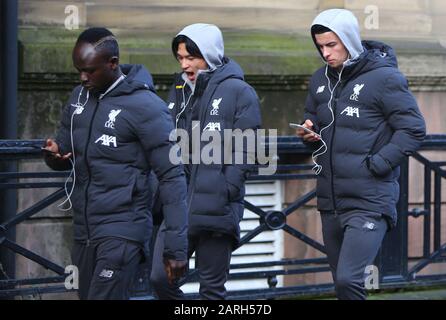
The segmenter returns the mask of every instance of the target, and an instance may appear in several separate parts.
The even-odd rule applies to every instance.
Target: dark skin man
[[[80,80],[83,87],[88,90],[90,94],[98,95],[105,92],[122,74],[119,64],[119,56],[111,56],[104,50],[97,50],[93,44],[81,42],[76,45],[73,50],[72,57],[74,66],[79,73]],[[187,261],[179,261],[165,258],[164,263],[169,282],[173,283],[177,279],[184,275],[186,271]],[[45,147],[42,149],[46,150],[45,155],[51,161],[61,163],[61,165],[66,163],[72,155],[72,152],[62,155],[60,154],[59,147],[54,139],[47,139]]]

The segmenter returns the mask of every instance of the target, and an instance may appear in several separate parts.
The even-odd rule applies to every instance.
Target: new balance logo
[[[219,105],[222,100],[222,98],[218,99],[214,99],[212,104],[212,108],[214,108],[210,111],[210,115],[218,115],[219,107]]]
[[[117,147],[117,143],[116,138],[115,136],[111,136],[104,134],[96,140],[95,143],[98,143],[99,141],[103,142],[100,144],[106,146],[110,147],[110,143],[111,144],[116,148]]]
[[[325,86],[319,86],[316,92],[316,94],[318,94],[324,92]]]
[[[221,131],[220,123],[218,122],[209,122],[203,130],[204,131]]]
[[[114,129],[114,125],[115,125],[116,118],[121,111],[121,109],[117,109],[119,110],[111,110],[108,116],[109,118],[109,120],[105,122],[105,127],[109,128]]]
[[[99,275],[99,277],[108,278],[112,278],[112,277],[114,273],[114,271],[112,270],[103,269]]]
[[[350,97],[350,100],[357,101],[358,101],[359,95],[361,90],[364,86],[364,84],[358,85],[360,84],[355,84],[354,88],[353,89],[354,92],[353,93]]]
[[[347,116],[353,117],[355,114],[358,119],[359,117],[359,108],[355,107],[353,107],[347,106],[341,113],[341,115],[345,113],[346,113]]]
[[[365,222],[363,226],[363,229],[374,230],[376,229],[376,227],[374,223],[372,222]]]

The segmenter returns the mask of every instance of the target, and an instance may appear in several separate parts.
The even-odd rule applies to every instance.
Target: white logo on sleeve
[[[169,111],[170,110],[174,108],[175,103],[171,102],[168,106]]]
[[[112,146],[116,148],[117,147],[117,143],[116,138],[115,136],[111,136],[104,134],[96,140],[95,143],[97,143],[100,141],[101,141],[101,145],[108,146],[109,148],[112,143]]]
[[[116,118],[121,111],[121,109],[117,109],[119,110],[111,110],[108,116],[109,118],[109,120],[105,122],[105,127],[109,128],[114,129],[114,125],[115,125]]]
[[[350,100],[358,101],[359,95],[361,90],[364,86],[364,84],[355,84],[354,88],[353,89],[353,93],[350,97]]]
[[[203,130],[204,131],[221,131],[220,122],[209,122]]]
[[[319,86],[316,92],[316,94],[323,93],[325,88],[324,84],[323,86]]]
[[[372,222],[365,222],[363,226],[363,229],[374,230],[376,229],[376,227],[374,223]]]
[[[355,114],[358,119],[359,117],[359,108],[355,107],[347,106],[341,113],[341,115],[345,113],[346,113],[347,116],[353,117]]]
[[[104,269],[100,272],[99,277],[108,278],[112,278],[114,273],[114,272],[115,271],[111,270]]]
[[[218,115],[219,107],[219,105],[222,100],[222,98],[218,99],[214,99],[212,104],[212,108],[214,108],[210,111],[210,115]]]

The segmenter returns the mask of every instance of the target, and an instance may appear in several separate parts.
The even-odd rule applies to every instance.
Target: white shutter
[[[231,264],[238,264],[259,262],[274,261],[279,260],[283,258],[283,230],[277,230],[275,231],[269,230],[261,233],[254,238],[249,242],[232,253]],[[248,181],[246,184],[246,193],[245,200],[260,208],[265,211],[272,210],[281,210],[283,202],[283,182],[277,181]],[[233,290],[268,288],[267,279],[253,279],[251,280],[231,280],[226,283],[226,287],[228,291]],[[259,215],[245,209],[243,219],[240,224],[241,234],[241,238],[259,225]],[[186,283],[181,289],[186,293],[198,292],[199,287],[199,283]],[[253,271],[258,271],[265,270],[265,268],[234,269],[230,273]],[[194,255],[190,262],[190,269],[194,268],[195,264]],[[279,276],[277,286],[281,286],[283,281],[282,276]],[[267,267],[268,271],[281,266],[276,267]]]

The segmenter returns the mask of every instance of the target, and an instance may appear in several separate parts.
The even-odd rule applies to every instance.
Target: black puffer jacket
[[[56,140],[63,155],[72,151],[71,137],[75,156],[75,187],[71,198],[74,212],[74,237],[76,241],[89,241],[107,237],[117,237],[139,242],[147,248],[151,235],[152,221],[150,205],[149,175],[152,169],[159,179],[160,197],[164,207],[164,212],[167,229],[165,256],[174,259],[186,260],[187,244],[187,223],[186,198],[187,188],[182,165],[173,165],[169,160],[169,152],[172,146],[168,136],[173,129],[172,122],[165,103],[155,94],[151,76],[142,65],[121,66],[126,78],[101,99],[91,95],[80,113],[76,113],[74,105],[79,99],[82,104],[86,99],[85,89],[81,96],[81,87],[75,88],[67,105],[64,110],[61,123]]]
[[[399,195],[399,166],[405,157],[417,150],[425,135],[425,123],[414,97],[409,90],[407,81],[397,68],[396,58],[392,49],[388,46],[379,42],[365,41],[363,45],[365,49],[356,63],[345,67],[339,83],[331,95],[329,88],[334,88],[338,80],[338,73],[328,67],[328,81],[325,75],[326,67],[320,69],[311,77],[306,106],[305,119],[311,119],[318,132],[333,121],[332,125],[322,131],[322,137],[327,145],[327,152],[318,157],[317,161],[322,167],[317,183],[318,209],[341,213],[350,210],[365,210],[384,214],[390,217],[392,224],[396,224],[396,205]],[[331,98],[334,119],[328,107]]]
[[[193,97],[189,100],[191,90],[179,74],[177,77],[168,97],[168,104],[177,127],[192,133],[191,120],[200,121],[200,133],[207,131],[219,132],[221,139],[221,150],[224,150],[224,129],[253,129],[254,133],[261,124],[259,101],[254,89],[245,82],[241,68],[232,60],[225,58],[224,65],[209,73],[199,74]],[[204,230],[220,232],[231,235],[238,241],[240,232],[239,223],[243,216],[243,200],[245,193],[245,181],[248,174],[255,168],[251,164],[243,164],[193,164],[186,165],[189,181],[189,201],[190,209],[189,232],[192,236]],[[245,144],[243,149],[237,150],[246,160],[247,152]],[[185,99],[190,101],[183,111],[183,93]],[[235,144],[229,152],[234,157],[236,150]],[[200,149],[201,153],[208,142],[201,142]],[[222,152],[221,163],[225,154]]]

